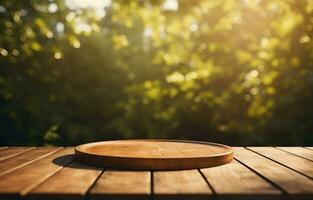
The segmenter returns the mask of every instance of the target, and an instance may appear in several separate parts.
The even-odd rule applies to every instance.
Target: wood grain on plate
[[[92,143],[81,145],[75,148],[76,158],[79,161],[92,165],[96,165],[108,168],[112,168],[138,170],[176,170],[202,168],[225,164],[231,162],[233,157],[233,152],[232,148],[228,146],[212,143],[188,141],[172,140],[120,140],[118,141],[109,141]]]

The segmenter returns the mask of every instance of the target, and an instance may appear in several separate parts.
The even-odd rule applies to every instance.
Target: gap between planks
[[[97,180],[93,186],[89,191],[87,195],[89,200],[106,199],[147,199],[151,198],[151,171],[125,171],[109,170],[105,170]]]
[[[153,175],[154,179],[154,199],[207,199],[213,197],[213,192],[207,182],[199,171],[200,170],[182,170],[180,171],[155,171]]]
[[[147,171],[122,171],[108,170],[101,173],[101,169],[94,169],[94,172],[86,170],[86,165],[80,164],[73,162],[68,166],[52,176],[29,193],[27,197],[31,199],[66,197],[81,199],[86,193],[89,199],[151,199],[163,199],[168,197],[182,199],[193,199],[201,197],[203,199],[207,199],[212,193],[204,178],[201,175],[198,170],[172,171],[153,172]],[[75,183],[83,183],[85,184],[75,185]],[[64,187],[64,182],[66,182],[66,190]],[[74,165],[76,165],[77,169],[73,169]]]
[[[274,147],[246,147],[250,150],[273,161],[286,167],[312,180],[313,180],[313,162],[311,161],[298,156]]]
[[[94,184],[94,183],[102,172],[102,168],[93,167],[78,163],[74,161],[68,165],[64,168],[55,173],[27,194],[27,199],[51,199],[62,198],[79,199],[83,198],[90,189]]]
[[[282,147],[278,146],[280,147],[274,147],[276,148],[289,153],[296,156],[300,157],[304,159],[306,159],[313,162],[313,151],[309,149],[302,147]]]
[[[124,171],[108,170],[98,174],[97,170],[102,170],[97,168],[95,172],[89,172],[82,168],[74,169],[70,169],[74,164],[73,163],[55,174],[29,193],[27,197],[31,199],[65,197],[65,196],[79,199],[80,198],[87,194],[88,199],[142,199],[163,199],[168,197],[182,199],[193,199],[201,197],[203,199],[207,199],[212,193],[209,187],[201,175],[198,170],[172,171],[159,171],[151,173],[150,171]],[[65,190],[61,183],[66,181],[67,188]],[[78,182],[83,183],[78,186],[74,184]],[[90,180],[90,174],[92,177]]]
[[[9,199],[21,199],[27,192],[31,190],[50,176],[54,174],[54,173],[62,168],[61,163],[66,164],[64,163],[69,162],[73,159],[69,157],[62,158],[56,162],[60,164],[53,163],[56,159],[74,152],[72,149],[64,148],[57,148],[57,150],[51,154],[44,157],[40,159],[26,165],[13,171],[8,174],[3,175],[0,180],[0,192],[2,197]],[[11,186],[14,185],[14,187]]]
[[[258,199],[277,199],[283,192],[272,185],[257,174],[252,170],[236,160],[232,160],[234,161],[229,164],[211,168],[201,169],[200,170],[208,181],[214,190],[217,196],[221,198]]]
[[[312,198],[313,190],[313,181],[299,173],[284,166],[279,163],[275,162],[274,161],[252,151],[241,147],[236,148],[236,159],[245,165],[253,170],[265,179],[272,183],[275,186],[279,188],[283,191],[290,195],[296,196],[298,197],[304,195],[309,195],[310,198]]]
[[[55,148],[37,147],[39,148],[30,149],[32,150],[22,152],[22,153],[10,158],[2,160],[0,163],[0,176],[10,173],[22,167],[48,156],[61,149],[62,148]]]
[[[94,167],[78,163],[74,161],[66,167],[46,180],[30,192],[27,196],[28,199],[51,199],[60,198],[81,199],[85,198],[92,199],[144,199],[150,197],[150,172],[121,171],[107,170],[105,171],[101,168]]]
[[[104,171],[100,168],[101,172],[99,174],[92,182],[88,187],[89,187],[86,191],[78,195],[79,198],[85,198],[84,195],[88,193],[88,199],[96,199],[98,194],[99,196],[97,197],[110,197],[105,199],[113,199],[119,197],[123,197],[122,200],[125,197],[136,197],[136,195],[130,195],[130,191],[129,193],[125,192],[127,194],[121,194],[123,193],[117,191],[118,189],[122,189],[126,187],[129,183],[124,182],[124,186],[120,184],[115,184],[116,188],[114,193],[114,188],[106,192],[101,189],[101,184],[105,184],[103,185],[109,184],[105,182],[108,175],[104,173],[110,171]],[[173,192],[173,190],[167,194],[166,191],[163,196],[162,193],[158,192],[155,194],[155,187],[157,187],[155,181],[155,174],[153,173],[159,173],[157,172],[148,172],[147,179],[145,180],[150,180],[146,186],[148,186],[143,188],[148,188],[149,193],[144,193],[144,195],[141,195],[143,194],[139,192],[139,197],[141,197],[145,199],[148,198],[159,199],[163,199],[168,195],[170,197],[174,197],[174,196],[179,199],[183,199],[182,197],[193,199],[192,196],[192,192],[188,195],[188,191],[178,192]],[[39,190],[41,186],[47,184],[47,187],[50,186],[47,182],[52,179],[57,174],[61,173],[63,171],[69,167],[69,166],[64,168],[64,165],[63,167],[56,171],[52,173],[50,173],[48,177],[44,177],[44,179],[37,180],[37,184],[33,184],[32,187],[28,187],[28,189],[24,190],[24,193],[27,194],[27,197],[36,198],[36,190],[41,191]],[[204,195],[206,199],[213,196],[214,192],[215,189],[217,194],[217,195],[221,195],[223,198],[223,192],[219,191],[221,190],[216,186],[221,183],[217,183],[211,180],[210,175],[205,176],[207,175],[202,171],[209,170],[213,169],[215,168],[210,168],[208,169],[201,169],[200,171],[196,170],[206,184],[210,191],[210,189],[211,189],[211,193]],[[271,175],[265,174],[265,176],[260,174],[264,170],[255,170],[254,166],[249,163],[248,162],[248,166],[239,160],[237,161],[239,161],[237,165],[241,166],[239,171],[243,170],[246,171],[246,169],[251,170],[251,173],[247,172],[249,174],[255,174],[253,175],[248,175],[251,176],[256,176],[260,175],[260,177],[265,179],[261,179],[261,180],[265,180],[264,182],[268,180],[271,181]],[[230,167],[230,164],[222,166],[216,167],[215,170],[220,171],[222,171],[222,167],[226,167],[224,168]],[[251,152],[253,156],[252,157],[256,156],[255,155],[259,158],[258,156],[262,156],[249,150],[245,150]],[[119,176],[120,172],[121,171],[115,171],[116,173],[112,175],[112,174],[109,176]],[[277,184],[277,180],[273,180],[273,184],[279,186],[275,188],[280,188],[280,184]],[[175,180],[173,186],[177,182],[177,178],[170,178],[170,180]],[[214,172],[212,170],[211,175],[212,177],[216,176]],[[140,178],[134,178],[140,181],[144,180],[146,179]],[[224,190],[224,197],[227,197],[227,191],[225,192]],[[18,171],[23,171],[22,169],[26,167],[27,165],[26,166],[19,169]],[[166,175],[170,177],[175,177],[175,175]],[[227,175],[228,170],[226,170],[225,173],[221,173]],[[24,170],[24,172],[27,171],[31,171],[29,166],[29,170]],[[178,180],[182,180],[185,178],[178,178]],[[133,183],[131,184],[133,185],[139,185],[135,183],[137,182]],[[263,159],[268,160],[270,159],[263,157]],[[123,180],[122,178],[120,183],[123,183],[124,179]],[[240,179],[241,181],[241,177],[237,177],[239,181]],[[104,183],[100,183],[99,181],[104,181]],[[37,194],[37,198],[41,196]],[[178,175],[178,177],[182,176],[184,175]],[[289,193],[291,191],[285,190]],[[66,186],[70,185],[71,184],[66,184]],[[39,160],[35,162],[39,162],[41,160]],[[33,164],[29,164],[33,166],[35,165]],[[102,177],[105,180],[101,180]],[[93,189],[97,187],[99,188],[97,189]],[[273,195],[276,195],[274,191]],[[73,176],[72,174],[71,176],[67,176],[69,177]],[[0,180],[0,184],[1,182],[3,180]],[[259,182],[263,182],[261,181],[256,181]],[[212,188],[209,186],[212,185]],[[137,175],[134,177],[138,177]],[[213,180],[215,180],[216,181],[214,177]],[[78,179],[76,180],[80,180],[82,179]],[[55,197],[57,196],[59,195],[55,195]],[[273,162],[272,159],[271,162]],[[127,177],[129,177],[128,174]],[[237,184],[234,185],[237,186]],[[275,163],[278,164],[280,163]],[[234,169],[230,170],[231,171]],[[214,187],[213,191],[212,190]],[[137,199],[139,198],[134,198]]]
[[[23,153],[31,150],[37,148],[35,147],[9,147],[11,148],[6,148],[0,151],[0,161],[2,161],[9,158],[13,158],[13,157]]]

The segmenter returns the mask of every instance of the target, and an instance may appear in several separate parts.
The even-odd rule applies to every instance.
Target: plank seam
[[[278,147],[273,147],[275,148],[285,152],[293,155],[301,158],[309,161],[313,162],[313,160],[307,158],[297,154],[287,151]],[[306,148],[300,147],[304,149]],[[312,153],[313,155],[313,152]]]
[[[311,180],[313,180],[313,178],[299,171],[297,171],[297,170],[290,167],[280,162],[270,158],[266,156],[251,149],[247,147],[246,149],[247,149],[259,155],[272,161],[278,164],[291,170],[308,178]]]
[[[50,178],[60,171],[61,170],[68,166],[68,165],[74,161],[74,157],[69,163],[63,166],[57,170],[47,175],[36,183],[34,184],[32,184],[24,189],[23,191],[22,189],[21,195],[25,196],[29,193],[37,188]],[[56,153],[60,151],[65,148],[63,148],[63,147],[58,150],[52,153],[51,155]]]
[[[306,147],[303,148],[313,151],[313,149]]]
[[[4,175],[10,174],[11,173],[27,165],[37,161],[53,154],[57,152],[63,148],[58,148],[55,150],[50,152],[38,157],[39,158],[36,158],[33,160],[27,162],[11,169],[4,172],[5,173],[0,173],[0,177]]]
[[[214,189],[212,185],[209,181],[205,176],[201,170],[199,168],[198,171],[202,177],[209,187],[211,189],[213,198],[217,195],[217,193],[215,189]]]
[[[17,156],[32,150],[36,148],[37,147],[31,147],[28,149],[26,149],[23,151],[10,155],[9,156],[4,158],[0,158],[0,162],[4,161],[10,158],[11,159]]]
[[[235,157],[234,158],[234,159],[245,167],[252,171],[253,172],[261,178],[272,185],[275,188],[281,191],[282,193],[282,195],[287,195],[287,192],[280,186],[271,180],[260,173],[251,167],[247,165]]]
[[[152,171],[150,171],[150,188],[151,186],[150,190],[151,194],[150,192],[151,200],[153,200],[155,199],[154,190],[154,172]]]
[[[100,174],[98,175],[90,186],[87,190],[83,198],[82,199],[86,200],[90,199],[90,193],[91,189],[92,189],[103,174],[105,171],[105,169],[102,169]]]

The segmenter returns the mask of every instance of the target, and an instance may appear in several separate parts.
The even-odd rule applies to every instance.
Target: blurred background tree
[[[100,140],[128,138],[170,138],[203,140],[227,143],[233,145],[313,145],[313,1],[275,0],[230,0],[226,1],[186,0],[146,0],[114,0],[49,0],[45,1],[33,0],[2,0],[0,7],[0,145],[71,145]]]

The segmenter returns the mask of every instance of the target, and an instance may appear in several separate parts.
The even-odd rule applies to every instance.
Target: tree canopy
[[[108,1],[100,8],[93,6],[81,6],[73,0],[51,0],[47,1],[31,0],[5,0],[0,3],[0,143],[13,145],[24,144],[70,145],[99,140],[127,138],[172,138],[206,140],[238,145],[250,144],[313,145],[313,1],[275,0],[238,0],[216,1],[194,0],[166,0],[160,1],[122,0]]]

